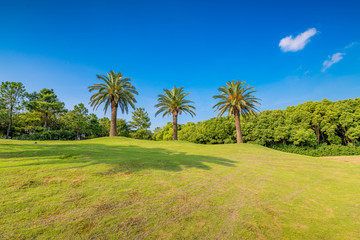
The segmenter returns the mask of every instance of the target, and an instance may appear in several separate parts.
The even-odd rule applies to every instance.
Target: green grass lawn
[[[184,142],[158,142],[114,137],[80,141],[51,141],[44,142],[0,140],[0,239],[140,239],[325,239],[360,239],[360,164],[286,153],[251,144],[201,145]]]

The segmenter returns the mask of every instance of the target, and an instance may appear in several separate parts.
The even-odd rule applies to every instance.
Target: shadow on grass
[[[186,153],[159,148],[146,148],[133,145],[108,146],[108,145],[88,143],[90,144],[75,144],[53,145],[47,145],[11,144],[5,153],[0,153],[1,159],[9,159],[10,166],[5,166],[0,168],[19,167],[58,164],[77,164],[69,168],[80,168],[100,164],[106,164],[113,165],[112,172],[126,172],[130,173],[146,169],[153,169],[171,171],[180,171],[186,168],[197,168],[210,171],[211,167],[207,164],[216,164],[224,166],[233,167],[235,162],[227,159],[209,156],[195,155],[190,155]],[[15,164],[19,161],[26,163],[19,164]],[[1,147],[7,147],[5,144]]]

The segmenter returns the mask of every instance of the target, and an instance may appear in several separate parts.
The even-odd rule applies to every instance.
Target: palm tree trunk
[[[117,109],[118,105],[114,102],[112,100],[111,105],[111,123],[110,132],[110,136],[117,136],[117,129],[116,125],[117,115]]]
[[[178,114],[177,112],[173,112],[173,140],[177,140],[177,130],[178,132],[177,119]]]
[[[242,135],[241,131],[240,118],[238,110],[237,112],[236,110],[234,114],[235,116],[235,123],[237,135],[237,143],[243,143]]]

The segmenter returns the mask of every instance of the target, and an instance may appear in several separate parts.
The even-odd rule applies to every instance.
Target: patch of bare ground
[[[360,156],[333,156],[329,157],[323,157],[321,158],[333,160],[336,161],[351,163],[356,164],[360,164]]]

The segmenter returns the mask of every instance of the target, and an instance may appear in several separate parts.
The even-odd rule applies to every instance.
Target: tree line
[[[0,137],[8,138],[42,140],[72,140],[86,138],[91,138],[109,136],[110,132],[111,121],[107,118],[99,118],[94,114],[89,114],[89,111],[83,103],[78,104],[71,110],[67,110],[64,103],[59,100],[53,89],[43,89],[38,92],[28,93],[21,82],[2,82],[0,88]],[[151,125],[149,116],[144,108],[135,108],[132,114],[132,121],[127,122],[123,119],[117,119],[117,133],[121,136],[149,139],[151,138],[151,133],[148,129]]]
[[[314,102],[310,101],[296,106],[290,106],[283,110],[267,110],[245,118],[241,117],[241,123],[243,138],[245,142],[258,144],[270,147],[272,146],[287,145],[314,147],[321,145],[356,145],[360,140],[360,98],[337,101],[330,101],[326,99],[322,101]],[[210,144],[215,144],[232,143],[236,142],[236,127],[234,124],[234,116],[229,117],[213,118],[208,120],[195,123],[190,122],[179,126],[179,139],[197,143]],[[169,140],[172,132],[170,123],[164,127],[156,131],[153,138],[156,140]]]
[[[220,94],[213,96],[218,101],[213,107],[219,117],[196,123],[178,124],[178,117],[183,113],[195,116],[194,102],[188,99],[190,93],[186,93],[183,87],[174,87],[170,89],[164,89],[164,93],[158,95],[158,102],[155,106],[158,110],[155,115],[172,116],[173,121],[161,129],[157,128],[154,133],[148,130],[151,124],[147,113],[144,108],[135,108],[137,91],[131,82],[130,78],[124,78],[121,72],[110,71],[104,75],[97,75],[99,83],[89,86],[89,91],[93,94],[90,99],[90,104],[95,110],[102,106],[105,113],[110,106],[111,112],[111,118],[97,118],[95,114],[89,114],[84,104],[75,105],[73,110],[66,110],[64,103],[60,101],[52,89],[43,89],[39,92],[27,93],[21,82],[2,82],[0,90],[0,132],[6,137],[50,139],[76,139],[106,136],[124,136],[143,139],[166,140],[184,140],[197,143],[213,144],[250,142],[267,146],[287,145],[315,147],[322,144],[333,145],[341,145],[356,144],[360,138],[360,103],[358,98],[334,102],[326,99],[320,102],[309,102],[289,107],[284,110],[270,110],[259,112],[257,108],[260,100],[254,96],[256,92],[254,88],[241,81],[230,81],[218,89]],[[128,114],[130,109],[134,109],[132,116],[132,121],[128,122],[122,119],[117,119],[118,109],[124,114]],[[229,116],[223,118],[224,113]]]

